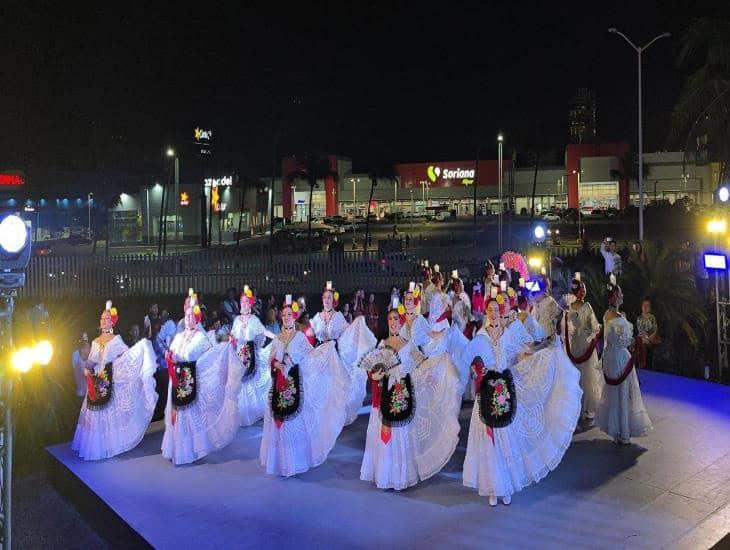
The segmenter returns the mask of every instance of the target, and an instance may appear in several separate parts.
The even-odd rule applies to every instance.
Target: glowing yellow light
[[[17,371],[23,373],[28,372],[32,368],[33,360],[33,353],[31,349],[27,348],[21,348],[14,353],[11,359],[11,363],[13,368]]]
[[[35,345],[32,351],[33,362],[39,365],[45,366],[49,364],[53,356],[53,352],[54,352],[52,344],[47,340],[43,340]]]
[[[536,257],[531,257],[528,259],[528,263],[530,267],[534,269],[538,269],[542,267],[543,266],[543,262],[542,258],[535,256]]]
[[[727,228],[726,219],[711,219],[707,224],[707,231],[712,234],[724,234]]]

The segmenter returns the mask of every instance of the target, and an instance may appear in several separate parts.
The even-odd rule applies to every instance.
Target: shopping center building
[[[101,185],[112,185],[127,190],[109,213],[109,234],[112,242],[153,243],[164,226],[169,241],[198,241],[205,226],[214,241],[231,241],[240,230],[243,237],[268,228],[269,199],[274,201],[274,216],[290,222],[306,222],[311,197],[313,217],[339,216],[365,216],[372,191],[371,211],[380,215],[396,212],[407,216],[444,211],[457,216],[473,216],[475,201],[477,213],[498,212],[499,190],[498,161],[493,159],[431,160],[396,164],[390,175],[377,175],[374,187],[368,174],[354,172],[352,159],[329,154],[319,159],[319,176],[310,194],[310,185],[303,172],[307,167],[300,159],[289,157],[282,159],[281,176],[273,177],[273,194],[269,193],[272,177],[248,178],[242,183],[234,173],[213,174],[203,178],[183,169],[176,189],[169,185],[165,189],[167,208],[161,209],[164,178],[118,174],[46,174],[43,189],[58,189],[58,196],[38,196],[33,180],[24,185],[12,185],[19,176],[9,172],[7,185],[0,178],[0,207],[24,210],[38,240],[93,227],[96,200],[92,193]],[[638,187],[633,167],[624,159],[631,157],[627,143],[567,145],[563,166],[515,166],[511,159],[503,159],[502,190],[504,209],[512,204],[517,214],[530,211],[533,195],[537,213],[555,206],[587,209],[621,208],[638,203]],[[674,201],[686,196],[695,204],[711,204],[719,180],[719,164],[711,162],[697,162],[680,152],[644,153],[644,187],[646,205],[655,200]]]
[[[510,198],[517,213],[531,208],[533,193],[536,211],[540,212],[555,206],[587,209],[624,208],[631,204],[638,205],[639,193],[635,166],[628,165],[629,148],[627,143],[579,144],[566,146],[564,166],[514,166],[510,159],[503,160],[503,208],[509,208]],[[420,214],[429,211],[448,210],[458,216],[471,216],[474,212],[475,194],[477,212],[497,212],[499,199],[498,160],[471,160],[449,161],[433,161],[396,164],[393,177],[377,177],[372,193],[372,211],[382,214],[393,212]],[[645,202],[668,200],[672,202],[686,196],[695,204],[709,204],[718,185],[719,164],[710,162],[702,164],[685,157],[683,152],[644,153],[644,182]],[[328,158],[332,174],[320,180],[312,193],[312,216],[319,218],[327,215],[364,216],[371,191],[371,177],[367,174],[353,173],[351,159],[332,156]],[[282,193],[281,179],[277,180],[275,187],[275,216],[298,221],[306,221],[310,192],[308,182],[295,177],[286,178]],[[283,159],[282,174],[296,174],[297,159]]]

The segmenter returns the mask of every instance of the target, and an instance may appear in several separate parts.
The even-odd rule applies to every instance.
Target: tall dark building
[[[571,99],[569,105],[569,131],[572,143],[589,143],[593,141],[597,134],[597,105],[595,92],[586,88],[579,88],[576,93]]]

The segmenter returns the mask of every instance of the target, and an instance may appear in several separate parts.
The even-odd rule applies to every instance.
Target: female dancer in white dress
[[[276,336],[265,328],[258,317],[252,313],[255,297],[249,286],[245,285],[240,298],[240,315],[235,318],[231,331],[231,342],[243,366],[243,378],[238,401],[239,413],[241,426],[249,426],[263,418],[266,402],[271,381],[268,359],[270,346],[263,347],[267,337],[272,339]]]
[[[133,449],[142,439],[153,415],[158,396],[155,390],[154,374],[156,369],[156,359],[150,340],[143,339],[129,349],[119,335],[114,335],[113,328],[118,318],[116,308],[108,301],[100,319],[101,335],[93,341],[88,359],[94,368],[83,369],[87,382],[87,394],[82,405],[71,448],[87,461],[109,458]]]
[[[287,477],[302,473],[324,462],[335,443],[346,421],[347,394],[350,383],[350,376],[340,361],[333,346],[312,347],[303,332],[296,330],[295,322],[299,308],[297,303],[292,304],[291,295],[287,295],[281,309],[282,331],[273,339],[270,360],[272,372],[272,386],[265,412],[260,452],[260,463],[267,473]]]
[[[471,301],[464,290],[463,282],[458,276],[458,271],[454,270],[452,273],[452,286],[450,294],[450,298],[452,313],[452,324],[456,326],[464,334],[468,324],[472,320],[471,305]]]
[[[365,316],[357,317],[352,324],[348,324],[341,312],[336,310],[339,300],[339,295],[329,280],[322,294],[323,311],[319,312],[311,319],[310,323],[319,344],[334,347],[340,360],[348,371],[351,379],[349,387],[346,416],[348,425],[355,421],[365,398],[367,375],[363,370],[356,367],[363,353],[375,347],[377,341],[367,325]]]
[[[566,350],[570,359],[579,370],[581,386],[583,391],[582,416],[589,421],[593,421],[599,405],[604,384],[596,348],[597,337],[601,329],[591,305],[585,301],[586,293],[586,288],[584,283],[578,279],[573,279],[571,286],[572,294],[574,298],[566,312],[563,330],[565,337]]]
[[[404,339],[409,341],[419,348],[424,345],[429,341],[429,337],[430,327],[426,319],[420,312],[422,293],[422,289],[411,280],[408,290],[404,291],[404,298],[405,320],[401,327],[400,334]]]
[[[546,337],[544,330],[538,321],[529,311],[530,305],[528,297],[529,291],[523,289],[518,293],[517,304],[518,311],[517,315],[517,319],[522,322],[525,328],[532,338],[534,342],[542,342]]]
[[[652,424],[643,402],[633,357],[627,348],[632,344],[633,327],[619,310],[623,300],[622,290],[614,283],[610,283],[608,289],[609,307],[604,317],[604,330],[605,346],[602,358],[603,374],[606,382],[597,416],[597,423],[601,430],[614,438],[614,442],[621,444],[629,444],[631,437],[639,437],[647,435],[652,428]]]
[[[450,459],[458,443],[460,426],[458,420],[461,402],[459,377],[446,353],[426,359],[416,346],[401,335],[402,325],[406,322],[404,310],[391,309],[388,314],[389,338],[380,342],[379,347],[361,358],[360,366],[368,371],[373,386],[373,404],[370,414],[360,478],[375,483],[378,488],[403,490],[438,473]]]
[[[432,281],[433,285],[428,317],[428,333],[424,336],[414,333],[412,338],[417,345],[421,346],[421,351],[429,358],[445,352],[448,353],[459,374],[462,391],[467,387],[469,373],[469,365],[462,362],[462,351],[469,341],[457,325],[450,325],[448,319],[449,315],[450,303],[448,296],[441,291],[443,280],[441,271],[435,271]]]
[[[238,417],[238,397],[241,385],[242,365],[236,358],[232,348],[226,341],[212,346],[207,334],[199,328],[200,310],[193,297],[185,309],[184,330],[176,335],[166,357],[170,379],[165,417],[165,430],[162,442],[162,456],[176,465],[191,463],[227,446],[233,439],[240,425]]]
[[[492,299],[488,302],[485,330],[472,339],[465,352],[476,370],[477,397],[471,417],[466,455],[463,470],[463,482],[465,486],[476,488],[481,496],[489,496],[489,505],[496,505],[500,496],[505,504],[511,503],[511,495],[532,483],[537,483],[559,464],[570,443],[579,418],[581,394],[579,382],[579,374],[568,359],[557,337],[555,342],[546,341],[540,349],[529,347],[532,339],[521,322],[512,322],[506,329],[501,325],[498,303]]]

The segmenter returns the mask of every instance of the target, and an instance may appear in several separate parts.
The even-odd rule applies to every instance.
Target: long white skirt
[[[412,387],[415,394],[415,409],[411,420],[408,424],[391,427],[391,438],[387,444],[383,443],[380,435],[382,423],[380,410],[371,409],[360,476],[362,480],[374,482],[379,489],[405,489],[433,476],[447,464],[458,444],[460,427],[458,419],[461,404],[460,383],[457,372],[446,353],[428,359],[419,365],[411,374]]]
[[[618,387],[605,384],[597,418],[597,424],[602,431],[615,438],[627,440],[631,437],[639,437],[647,435],[652,430],[652,424],[643,402],[636,370],[634,369]],[[622,374],[629,357],[629,352],[625,349],[607,349],[603,358],[603,368],[610,378],[616,378]]]
[[[588,360],[582,363],[576,365],[580,373],[580,384],[583,394],[581,407],[583,416],[590,418],[594,417],[598,410],[601,400],[602,391],[605,384],[601,367],[596,351],[595,350]],[[581,355],[574,352],[574,356]]]
[[[271,347],[270,343],[267,347],[256,350],[256,371],[248,378],[242,382],[238,403],[241,426],[249,426],[257,422],[263,418],[265,409],[267,405],[268,394],[271,383],[271,370],[269,364],[269,358]]]
[[[350,379],[347,393],[346,418],[345,425],[349,425],[356,420],[366,395],[367,387],[367,374],[363,369],[356,367],[361,356],[375,347],[377,341],[365,322],[365,317],[361,316],[355,319],[338,339],[339,358],[346,369]],[[322,345],[333,345],[333,342],[328,342]]]
[[[487,434],[486,427],[479,417],[479,398],[475,403],[472,414],[466,455],[463,470],[463,482],[465,486],[476,488],[481,496],[507,496],[519,491],[530,484],[538,482],[559,465],[571,441],[580,414],[581,394],[579,374],[561,347],[554,346],[540,351],[512,367],[516,396],[516,413],[512,423],[505,427],[493,429],[494,443]]]
[[[260,463],[267,473],[287,477],[302,473],[323,463],[334,446],[346,420],[346,408],[351,382],[350,374],[340,361],[333,343],[328,343],[314,349],[299,366],[302,395],[298,413],[288,418],[278,428],[273,417],[269,400],[265,409],[263,429],[260,451]]]
[[[176,410],[176,423],[172,424],[172,411],[171,384],[168,385],[168,398],[165,414],[165,430],[162,443],[162,455],[176,465],[191,463],[227,446],[233,439],[240,425],[238,413],[238,397],[241,385],[242,366],[231,346],[224,343],[203,354],[196,364],[197,392],[195,400],[190,404]]]
[[[156,369],[156,359],[149,340],[143,339],[113,362],[113,384],[112,395],[108,403],[101,409],[88,409],[85,397],[80,413],[78,423],[72,443],[72,449],[78,452],[80,457],[86,460],[97,460],[109,458],[130,450],[137,446],[143,438],[152,417],[158,397],[155,388],[154,373]]]

